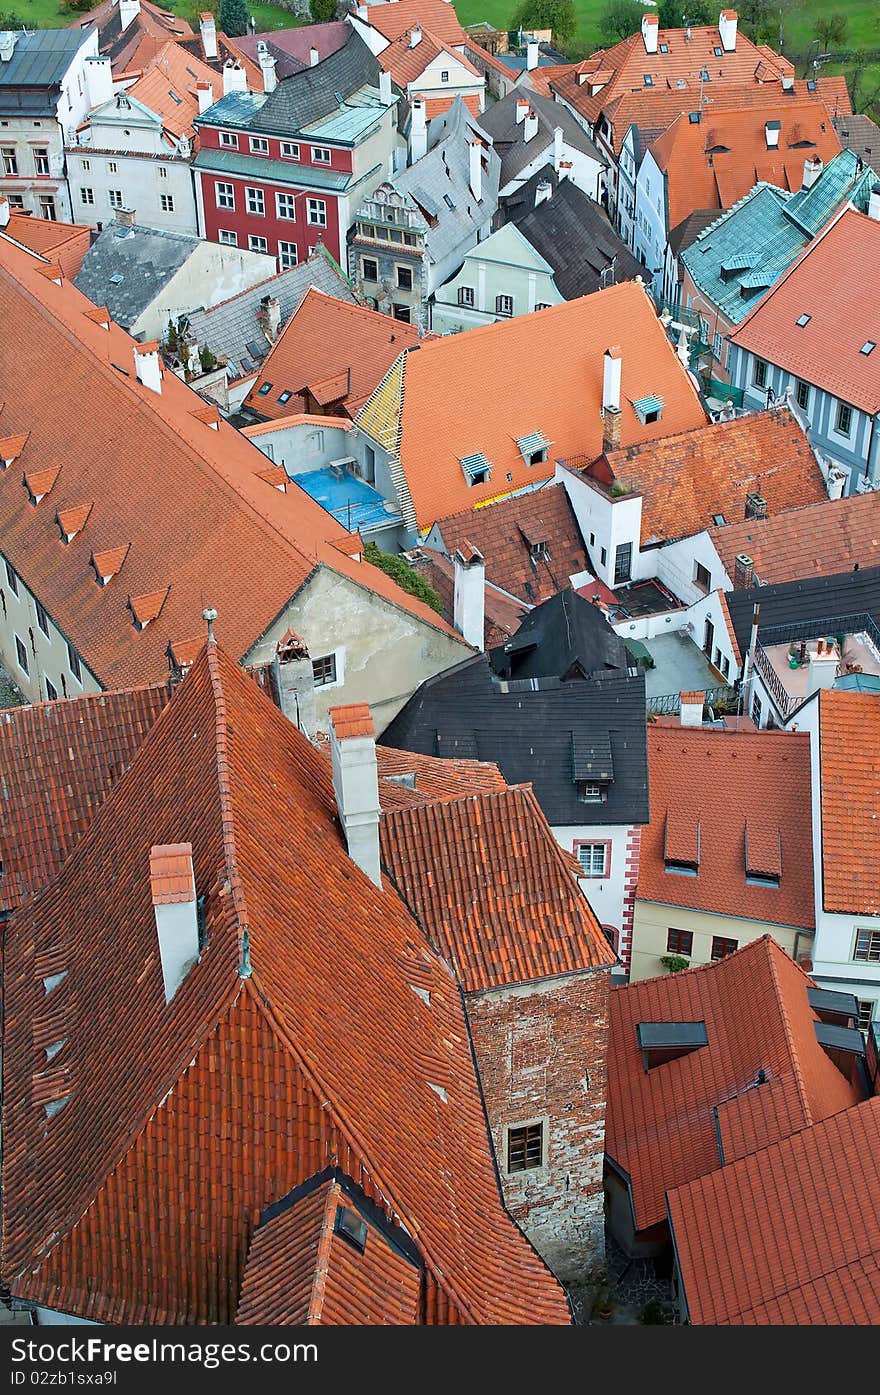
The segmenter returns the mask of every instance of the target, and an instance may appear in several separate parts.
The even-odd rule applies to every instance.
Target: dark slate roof
[[[564,106],[550,98],[516,86],[501,100],[489,105],[478,120],[479,127],[493,139],[497,151],[501,158],[501,187],[517,176],[535,157],[538,152],[549,147],[551,154],[556,126],[561,127],[567,144],[602,164],[606,162],[588,135]],[[517,103],[527,99],[538,118],[538,133],[527,145],[523,140],[524,124],[516,120]]]
[[[696,210],[683,219],[669,235],[668,239],[670,248],[675,256],[686,250],[707,227],[718,218],[718,210],[713,208],[708,210]]]
[[[634,279],[644,271],[612,227],[603,209],[569,179],[560,180],[549,163],[536,173],[516,191],[503,200],[503,217],[505,222],[512,222],[553,268],[555,282],[564,299],[571,300],[602,288],[602,272],[616,257],[614,283]],[[553,196],[535,207],[537,185],[545,180],[553,186]]]
[[[529,612],[510,641],[490,654],[493,669],[499,676],[516,680],[553,676],[563,680],[576,672],[585,677],[608,670],[626,674],[631,664],[624,642],[611,627],[601,610],[569,589],[558,593]]]
[[[760,603],[759,637],[763,638],[768,630],[782,629],[812,622],[823,624],[833,619],[870,617],[880,627],[880,566],[834,575],[824,575],[787,583],[736,590],[727,594],[727,603],[741,652],[745,654],[748,647],[754,603]]]
[[[199,246],[198,237],[160,231],[136,225],[132,230],[123,230],[114,221],[102,231],[86,255],[73,284],[97,305],[107,307],[113,319],[127,330]]]
[[[868,116],[861,114],[851,114],[833,118],[833,125],[842,145],[860,157],[875,170],[880,168],[880,129]]]
[[[51,29],[32,32],[16,31],[16,41],[12,56],[7,62],[0,62],[0,111],[13,115],[22,111],[36,115],[55,115],[57,94],[64,76],[87,36],[83,30]]]
[[[615,668],[562,682],[557,675],[506,682],[493,671],[508,647],[477,656],[423,684],[382,735],[383,745],[433,756],[476,758],[497,763],[509,783],[531,783],[549,823],[557,825],[646,823],[648,819],[647,753],[644,677]],[[574,771],[583,775],[584,762],[600,751],[606,768],[609,755],[613,774],[605,804],[591,805],[579,800]],[[569,646],[551,632],[571,617],[571,608],[555,607],[555,624],[547,624],[547,658],[566,665]],[[532,652],[519,658],[530,668],[546,668]],[[539,607],[526,618],[540,628]],[[595,647],[596,636],[591,633],[587,641]],[[592,647],[589,662],[597,657]]]
[[[379,86],[379,62],[358,34],[353,30],[343,46],[313,67],[308,67],[279,82],[250,123],[251,129],[287,134],[292,134],[336,111],[348,98],[365,85]]]

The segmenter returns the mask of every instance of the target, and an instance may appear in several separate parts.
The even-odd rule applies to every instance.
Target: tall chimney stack
[[[320,60],[319,50],[315,45],[311,45],[309,54],[310,66],[316,66]]]
[[[481,160],[482,144],[476,140],[471,140],[469,147],[469,185],[474,198],[479,203],[482,198],[482,167]]]
[[[655,55],[658,51],[659,25],[658,15],[654,14],[643,14],[641,25],[641,31],[647,54]]]
[[[526,71],[532,71],[539,66],[539,45],[537,40],[530,36],[527,41],[526,54]]]
[[[291,628],[277,643],[273,666],[273,677],[280,707],[285,716],[304,733],[311,738],[315,733],[317,725],[313,666],[307,645]]]
[[[484,647],[485,587],[485,563],[482,554],[466,540],[453,556],[454,576],[454,626],[468,644],[482,652]]]
[[[427,124],[424,100],[420,98],[413,98],[411,108],[410,143],[411,160],[413,164],[425,155],[427,150]]]
[[[192,843],[155,845],[150,850],[149,874],[166,1003],[170,1002],[199,956],[198,911],[192,857]]]
[[[151,341],[146,343],[136,343],[133,348],[136,375],[139,382],[157,394],[162,394],[162,372],[158,341]]]
[[[719,16],[719,33],[723,50],[728,53],[736,51],[736,44],[738,20],[738,13],[733,10],[722,10]]]
[[[378,888],[382,886],[379,846],[379,829],[380,809],[374,723],[367,704],[334,707],[329,713],[332,774],[338,814],[346,840],[349,855]]]
[[[215,18],[211,12],[204,12],[199,15],[199,26],[205,61],[216,59],[218,55]]]

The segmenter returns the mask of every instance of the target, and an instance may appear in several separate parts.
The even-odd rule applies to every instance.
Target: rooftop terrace
[[[398,524],[403,521],[396,508],[387,502],[377,490],[358,477],[330,466],[325,468],[292,476],[293,481],[349,530],[369,533]]]

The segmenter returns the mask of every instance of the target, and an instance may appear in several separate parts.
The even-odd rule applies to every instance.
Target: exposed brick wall
[[[621,960],[625,966],[628,974],[630,966],[635,901],[637,889],[640,852],[641,826],[634,826],[629,829],[627,841],[623,917],[618,953]]]
[[[604,1265],[604,1234],[602,1182],[606,1097],[606,1062],[610,968],[600,969],[466,996],[467,1011],[506,1202],[509,1211],[556,1274],[563,1280],[580,1279]],[[507,1174],[507,1127],[544,1119],[545,1123],[545,1167]]]

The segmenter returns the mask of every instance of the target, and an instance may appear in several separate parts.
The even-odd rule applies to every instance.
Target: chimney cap
[[[178,903],[189,903],[195,901],[195,891],[191,842],[166,845],[154,845],[150,851],[150,878],[153,906]]]
[[[330,709],[329,716],[332,731],[337,740],[343,740],[375,736],[375,728],[369,705],[365,703],[359,704],[341,705]]]
[[[620,360],[622,357],[622,351],[620,345],[612,345],[605,350],[605,356],[615,360]]]

